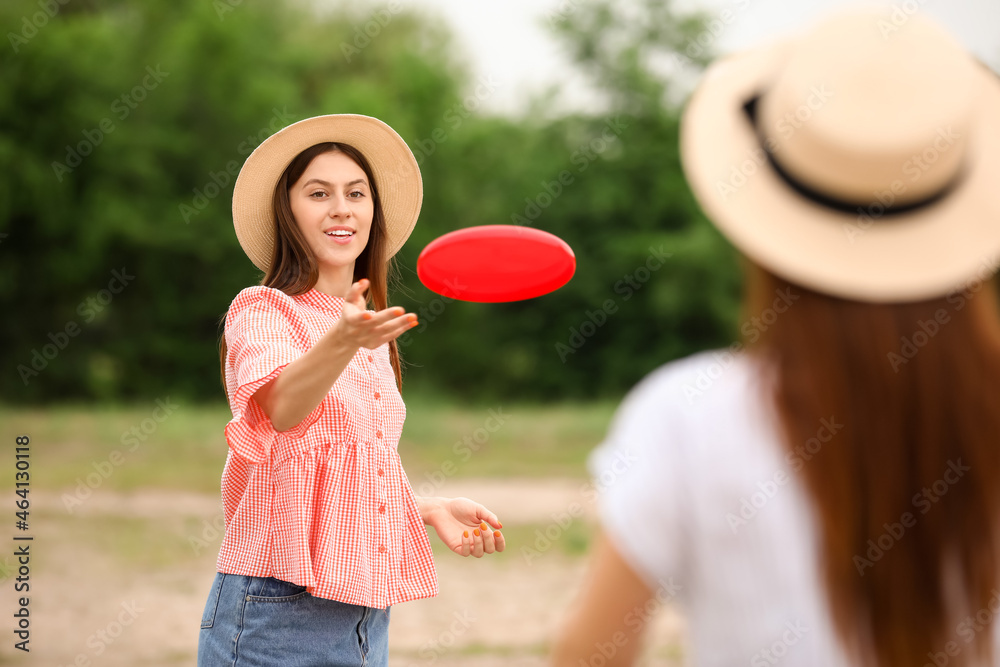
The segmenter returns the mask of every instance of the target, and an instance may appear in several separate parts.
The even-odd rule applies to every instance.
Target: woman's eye
[[[362,191],[356,190],[357,191],[352,191],[350,194],[353,196],[357,195],[356,199],[364,196],[364,194]]]
[[[314,197],[317,195],[324,195],[326,194],[322,191],[317,191],[310,194],[310,197]]]

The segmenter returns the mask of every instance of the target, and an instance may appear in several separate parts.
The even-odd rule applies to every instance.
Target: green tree
[[[577,273],[567,285],[552,294],[529,301],[495,305],[447,303],[429,293],[406,304],[423,310],[421,327],[408,334],[403,349],[414,366],[409,378],[443,387],[458,396],[494,400],[515,396],[546,400],[621,394],[657,365],[708,347],[727,344],[734,338],[740,295],[740,280],[735,251],[702,215],[683,177],[678,150],[678,110],[671,72],[662,73],[664,61],[697,72],[712,55],[704,48],[691,49],[707,17],[678,15],[667,2],[566,2],[546,18],[577,64],[607,101],[601,114],[575,114],[545,122],[540,102],[535,116],[519,120],[481,119],[434,155],[435,164],[461,165],[447,172],[447,187],[437,188],[433,207],[456,227],[500,223],[527,224],[553,233],[568,241],[577,258]],[[430,219],[412,252],[443,231]]]
[[[676,91],[664,61],[697,70],[704,58],[681,58],[705,17],[677,15],[667,3],[568,0],[551,19],[555,32],[607,102],[601,112],[550,117],[543,96],[525,118],[493,117],[480,111],[493,93],[489,80],[476,80],[436,17],[393,11],[396,5],[338,5],[323,13],[294,2],[248,3],[235,0],[97,0],[63,5],[50,17],[37,1],[15,0],[0,7],[9,46],[0,56],[0,163],[7,176],[0,187],[0,289],[11,316],[1,323],[4,400],[222,398],[217,353],[222,318],[237,291],[262,279],[236,242],[230,211],[233,180],[248,153],[268,135],[295,120],[324,113],[363,113],[384,119],[407,140],[421,164],[425,194],[420,223],[398,257],[403,276],[391,300],[421,313],[422,326],[400,339],[407,366],[404,392],[445,391],[461,399],[494,400],[515,397],[543,400],[620,394],[660,363],[732,339],[740,290],[734,252],[704,219],[686,186],[678,159]],[[497,223],[531,225],[562,236],[576,251],[577,274],[564,288],[538,299],[506,304],[448,303],[418,283],[415,258],[429,241],[456,228]]]
[[[62,5],[54,16],[40,15],[38,2],[19,0],[2,4],[0,20],[11,43],[0,55],[0,165],[5,175],[0,198],[0,263],[6,279],[0,285],[10,315],[2,322],[4,398],[11,401],[164,396],[221,397],[216,347],[220,320],[238,290],[261,279],[236,242],[230,211],[232,184],[244,159],[266,136],[295,120],[324,113],[354,112],[381,117],[408,138],[427,134],[457,95],[467,73],[453,56],[448,34],[424,19],[376,5],[364,12],[343,5],[322,16],[291,2],[263,3],[191,0],[94,1]],[[117,294],[107,290],[115,270],[135,277]]]

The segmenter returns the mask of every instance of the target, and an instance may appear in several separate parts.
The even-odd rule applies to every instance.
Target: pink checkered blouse
[[[224,428],[229,451],[221,481],[226,530],[217,563],[218,572],[258,576],[271,576],[304,586],[312,595],[353,604],[380,608],[439,593],[430,544],[413,493],[396,450],[407,411],[395,383],[387,343],[372,351],[361,347],[321,403],[297,427],[278,433],[252,395],[315,344],[340,317],[345,299],[314,290],[292,297],[277,289],[257,285],[243,289],[232,302],[225,321],[227,391],[233,418]]]

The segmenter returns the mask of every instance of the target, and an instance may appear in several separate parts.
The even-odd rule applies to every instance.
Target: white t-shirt
[[[724,349],[699,353],[661,366],[640,382],[621,403],[604,442],[592,452],[587,462],[597,490],[600,522],[622,556],[663,600],[673,595],[688,620],[691,664],[706,667],[760,666],[780,664],[784,667],[849,667],[828,611],[817,551],[818,527],[800,475],[808,461],[785,454],[761,384],[761,376],[749,355]],[[816,424],[817,439],[801,451],[808,458],[839,432],[838,415]]]

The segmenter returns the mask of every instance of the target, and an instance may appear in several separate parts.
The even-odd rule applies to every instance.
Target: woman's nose
[[[344,217],[350,214],[350,209],[344,197],[338,196],[330,198],[330,204],[329,217]]]

